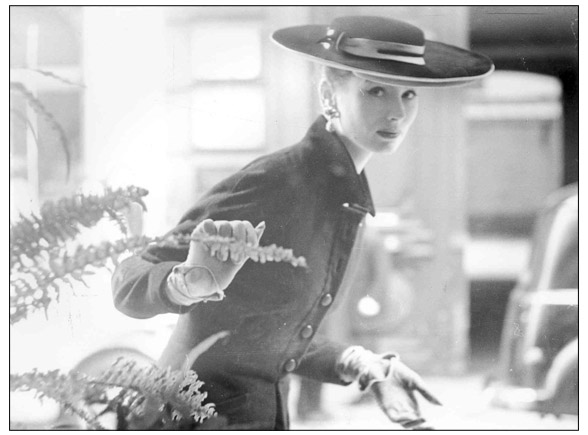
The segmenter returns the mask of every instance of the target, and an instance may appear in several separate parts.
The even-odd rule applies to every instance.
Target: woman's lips
[[[380,136],[387,139],[393,139],[398,137],[402,134],[398,131],[382,130],[380,130],[376,133]]]

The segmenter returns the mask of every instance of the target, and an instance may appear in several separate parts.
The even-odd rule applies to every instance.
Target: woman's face
[[[418,98],[416,92],[413,88],[381,84],[350,75],[345,79],[336,83],[334,87],[334,97],[340,114],[339,123],[339,133],[365,151],[374,153],[395,151],[404,139],[416,117],[418,106]]]

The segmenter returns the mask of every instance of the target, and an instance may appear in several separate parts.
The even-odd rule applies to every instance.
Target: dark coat
[[[259,264],[249,260],[226,290],[226,298],[222,301],[196,304],[190,307],[180,307],[173,304],[165,294],[166,279],[173,266],[186,259],[187,249],[153,248],[141,257],[131,257],[118,267],[113,278],[114,301],[117,308],[131,317],[144,318],[167,312],[180,313],[178,323],[160,362],[177,369],[185,361],[185,356],[195,345],[216,332],[229,330],[230,336],[219,342],[197,359],[193,368],[204,382],[210,401],[216,404],[218,413],[228,417],[231,424],[252,424],[257,428],[287,428],[286,400],[279,387],[280,379],[291,372],[326,382],[344,384],[335,373],[335,362],[346,346],[313,335],[337,294],[361,224],[367,212],[375,214],[365,174],[357,175],[352,161],[345,147],[335,135],[326,132],[324,119],[320,116],[300,143],[260,158],[217,185],[186,213],[175,231],[190,232],[201,220],[249,220],[254,226],[265,220],[267,227],[261,241],[262,246],[272,244],[293,249],[294,255],[307,257],[308,268],[296,268],[286,263]]]

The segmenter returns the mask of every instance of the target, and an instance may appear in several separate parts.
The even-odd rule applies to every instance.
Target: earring
[[[335,119],[340,117],[340,113],[336,107],[330,105],[325,107],[324,106],[323,113],[327,121],[325,127],[326,130],[331,133],[335,132],[335,127],[333,121]]]

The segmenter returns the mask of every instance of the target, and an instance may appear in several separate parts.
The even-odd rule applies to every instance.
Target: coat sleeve
[[[189,245],[172,247],[155,245],[150,247],[142,254],[133,256],[122,262],[115,270],[112,280],[113,301],[116,308],[123,313],[134,318],[149,318],[159,314],[168,313],[181,314],[191,310],[195,305],[186,307],[175,304],[168,298],[166,289],[167,279],[173,267],[186,259]],[[241,171],[218,184],[181,218],[180,224],[170,231],[167,235],[175,233],[188,234],[204,219],[223,220],[249,220],[254,226],[263,220],[266,210],[270,207],[274,196],[280,194],[275,182],[263,171]]]
[[[190,309],[190,307],[185,307],[174,304],[167,296],[166,285],[167,277],[175,265],[180,262],[174,261],[164,261],[154,264],[144,259],[140,256],[133,256],[120,263],[113,274],[112,285],[114,305],[121,312],[133,318],[150,318],[158,314],[169,313],[176,313],[180,314]]]
[[[340,356],[349,345],[332,341],[322,335],[318,334],[313,340],[303,358],[295,371],[296,374],[319,381],[341,385],[349,385],[350,383],[341,380],[337,374],[335,368],[337,362]]]

